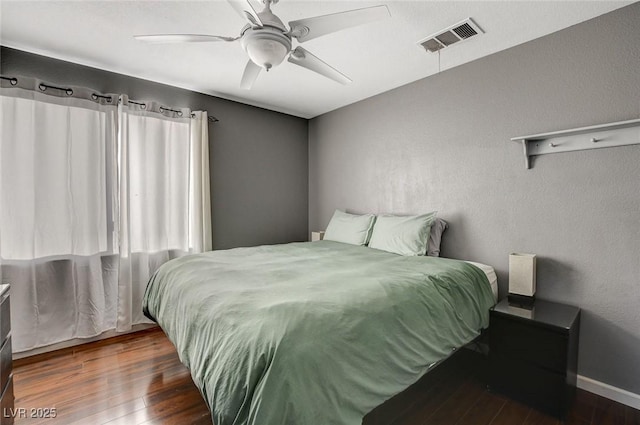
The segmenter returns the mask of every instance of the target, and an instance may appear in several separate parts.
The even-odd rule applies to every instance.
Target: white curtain
[[[14,352],[23,351],[70,339],[95,336],[108,329],[127,330],[134,324],[146,322],[141,310],[141,300],[149,277],[164,262],[179,255],[211,249],[207,118],[205,112],[172,111],[152,103],[130,103],[126,96],[121,96],[119,108],[116,95],[98,96],[86,89],[73,88],[73,96],[52,88],[43,93],[38,92],[39,81],[21,78],[18,87],[1,87],[0,144],[0,275],[2,282],[11,284],[12,302],[12,329]]]
[[[190,139],[191,146],[190,173],[190,212],[189,227],[190,248],[191,252],[203,252],[212,250],[212,229],[210,195],[210,179],[208,121],[207,113],[202,111],[196,111],[191,113],[192,121]]]
[[[78,337],[93,336],[115,326],[117,275],[113,274],[116,259],[113,255],[112,205],[113,187],[110,177],[116,174],[113,153],[116,131],[116,96],[109,105],[103,97],[93,101],[86,90],[74,88],[72,97],[63,91],[50,88],[46,93],[40,93],[38,80],[21,79],[22,86],[1,90],[0,140],[0,256],[3,283],[11,283],[13,351],[21,351]]]
[[[192,252],[211,250],[208,149],[207,117],[205,112],[190,113],[187,109],[172,111],[164,110],[154,103],[141,104],[130,102],[126,96],[122,96],[119,108],[119,124],[118,141],[120,209],[119,213],[120,265],[118,291],[119,296],[117,330],[128,330],[132,324],[149,321],[143,315],[140,307],[146,284],[159,265],[172,258]]]

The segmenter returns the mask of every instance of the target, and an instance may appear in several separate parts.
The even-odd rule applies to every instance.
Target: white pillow
[[[436,217],[436,211],[431,213],[414,216],[405,216],[383,215],[377,216],[372,235],[369,243],[369,247],[394,253],[406,256],[423,256],[426,254],[428,241],[430,233],[430,229]]]
[[[323,239],[357,245],[367,245],[376,216],[372,214],[357,215],[351,214],[338,210],[336,210],[327,227]]]

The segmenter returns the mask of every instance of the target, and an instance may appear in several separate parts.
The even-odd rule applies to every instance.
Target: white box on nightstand
[[[509,293],[508,297],[510,301],[522,303],[531,306],[534,301],[536,289],[536,254],[513,253],[509,255]]]
[[[315,231],[311,233],[311,241],[318,241],[323,239],[324,237],[325,231]]]

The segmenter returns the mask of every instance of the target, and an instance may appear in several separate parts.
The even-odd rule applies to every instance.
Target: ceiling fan
[[[289,22],[289,30],[271,10],[271,5],[277,4],[279,0],[262,0],[265,9],[257,13],[249,0],[226,0],[248,23],[242,29],[239,37],[230,37],[202,34],[171,34],[139,35],[133,36],[138,40],[151,43],[212,42],[220,41],[231,42],[238,40],[249,57],[241,82],[241,88],[250,89],[263,68],[267,71],[283,62],[288,55],[288,62],[308,69],[343,84],[353,81],[300,46],[292,48],[292,38],[301,43],[337,31],[385,18],[390,16],[387,6],[383,5],[353,10],[332,14],[302,19]]]

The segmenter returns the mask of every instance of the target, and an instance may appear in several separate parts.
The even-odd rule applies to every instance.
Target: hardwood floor
[[[152,424],[211,424],[209,412],[188,371],[180,362],[173,346],[161,331],[155,329],[127,335],[39,356],[35,362],[27,363],[29,359],[14,361],[14,374],[15,408],[25,408],[27,417],[32,408],[56,408],[56,418],[16,418],[16,424],[76,425],[103,424],[115,425]]]
[[[205,403],[192,381],[188,371],[180,362],[173,346],[160,330],[153,329],[16,361],[14,367],[16,425],[36,424],[51,425],[139,425],[211,425],[211,419]],[[365,417],[364,425],[558,425],[560,422],[514,401],[486,391],[481,356],[468,350],[461,350],[456,355],[428,374],[414,386],[375,409]],[[569,425],[640,425],[640,411],[578,389],[577,397],[565,423]],[[55,409],[56,418],[30,418],[32,409]]]

